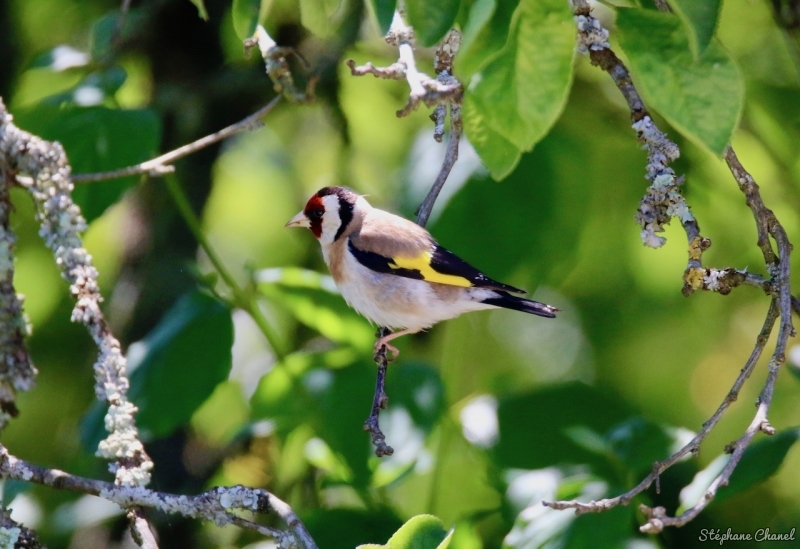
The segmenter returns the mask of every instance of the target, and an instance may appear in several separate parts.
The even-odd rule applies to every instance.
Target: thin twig
[[[110,40],[110,43],[117,46],[123,29],[127,20],[132,0],[122,0],[119,14],[116,21],[113,33]]]
[[[230,272],[205,235],[200,220],[195,213],[177,178],[173,175],[166,175],[165,180],[167,189],[175,202],[176,206],[187,225],[216,270],[231,292],[233,297],[234,305],[249,314],[267,340],[274,354],[279,361],[283,360],[288,353],[285,348],[283,343],[262,312],[256,299],[242,288]]]
[[[141,508],[133,508],[128,511],[127,516],[132,537],[137,546],[143,549],[158,549],[158,544],[148,522],[145,517]]]
[[[627,505],[634,497],[648,488],[664,471],[689,454],[696,454],[701,444],[719,421],[730,405],[738,399],[739,392],[758,362],[771,334],[775,321],[780,314],[777,304],[774,299],[771,304],[763,326],[756,340],[753,351],[735,381],[732,387],[714,414],[704,423],[700,432],[684,446],[666,459],[654,464],[652,472],[636,486],[630,490],[618,496],[601,500],[586,502],[582,502],[575,500],[567,501],[541,502],[546,506],[556,509],[575,509],[577,514],[606,511],[619,505]]]
[[[69,474],[63,471],[38,466],[11,455],[0,444],[0,478],[19,480],[101,497],[125,508],[137,507],[155,509],[165,513],[174,514],[211,521],[220,526],[232,524],[273,537],[283,546],[290,546],[292,541],[306,549],[316,549],[316,545],[304,525],[288,505],[266,490],[247,488],[242,486],[216,487],[195,496],[178,495],[150,490],[143,487],[126,487],[107,482]],[[234,514],[235,510],[264,514],[276,513],[288,527],[288,531],[265,527]]]
[[[385,68],[376,68],[370,63],[358,67],[352,59],[346,62],[353,76],[362,76],[370,73],[376,77],[401,80],[405,78],[410,88],[409,98],[405,106],[396,113],[398,117],[406,116],[418,108],[421,103],[431,107],[443,102],[452,101],[460,102],[464,87],[452,75],[452,68],[449,73],[452,79],[445,80],[433,78],[417,70],[414,53],[413,30],[404,21],[400,12],[396,11],[389,32],[386,37],[387,43],[397,46],[399,57],[397,62]],[[453,31],[444,38],[439,47],[447,46]],[[454,53],[458,47],[456,42]]]
[[[315,100],[314,90],[319,77],[312,76],[309,80],[305,91],[301,91],[296,88],[286,57],[294,54],[304,61],[294,49],[280,46],[272,39],[263,26],[259,24],[253,36],[244,42],[245,54],[249,56],[249,51],[254,47],[258,47],[264,60],[267,74],[273,83],[275,92],[286,97],[291,102],[301,104],[308,104]]]
[[[393,21],[385,41],[398,47],[399,60],[388,67],[375,67],[370,62],[358,67],[352,59],[346,62],[354,76],[373,75],[378,78],[406,80],[410,90],[409,98],[405,107],[396,113],[398,117],[406,116],[422,104],[435,107],[431,117],[435,124],[434,139],[440,143],[443,137],[445,119],[449,107],[450,117],[450,134],[443,164],[437,177],[417,213],[417,224],[424,227],[427,223],[435,203],[458,157],[459,144],[462,132],[461,104],[464,86],[453,76],[453,59],[459,48],[461,37],[459,30],[451,29],[437,46],[434,58],[434,66],[437,76],[434,80],[417,69],[414,53],[413,29],[404,22],[401,11],[395,11]],[[375,355],[377,370],[376,388],[370,414],[364,425],[365,431],[369,432],[377,457],[391,455],[394,450],[386,444],[385,437],[379,426],[379,412],[386,407],[388,399],[385,392],[385,378],[388,362],[386,346],[382,346]],[[391,332],[383,327],[378,329],[378,338]]]
[[[388,367],[388,358],[386,345],[384,345],[377,352],[375,358],[377,369],[376,386],[370,413],[364,425],[364,430],[370,434],[372,443],[375,448],[376,457],[391,456],[394,452],[393,448],[386,443],[386,438],[379,425],[379,418],[380,410],[386,409],[388,402],[388,398],[385,392],[385,378]],[[391,331],[386,328],[378,328],[378,338],[383,337]]]
[[[435,203],[454,165],[458,158],[459,146],[463,125],[461,115],[461,95],[452,97],[445,102],[438,104],[431,117],[435,121],[434,139],[441,142],[445,117],[448,107],[450,114],[450,134],[444,160],[440,171],[429,192],[419,208],[417,215],[417,224],[424,227],[427,223]],[[437,80],[447,86],[460,85],[453,75],[453,59],[459,48],[461,35],[457,30],[452,29],[445,37],[437,47],[434,58],[434,64],[437,75]]]
[[[141,174],[148,174],[152,176],[160,176],[174,171],[173,163],[179,159],[217,142],[244,131],[255,129],[262,124],[261,119],[273,109],[280,100],[282,96],[276,96],[265,106],[242,120],[227,127],[167,153],[136,165],[107,172],[83,174],[76,174],[72,176],[72,181],[76,183],[89,183]]]
[[[557,509],[575,509],[577,514],[604,511],[620,505],[627,505],[633,498],[659,479],[661,473],[689,453],[695,453],[731,403],[737,399],[742,386],[750,376],[767,343],[777,317],[781,318],[777,342],[769,364],[767,379],[759,397],[755,416],[741,437],[726,449],[731,458],[697,503],[678,517],[670,517],[663,507],[639,506],[649,519],[639,530],[646,533],[659,533],[667,526],[683,526],[697,516],[715,498],[718,488],[726,484],[757,432],[773,435],[775,431],[767,418],[779,369],[785,359],[785,350],[789,337],[794,335],[791,314],[793,307],[800,312],[800,301],[791,295],[789,257],[792,247],[785,232],[772,211],[765,206],[753,177],[744,169],[730,146],[725,150],[725,158],[754,216],[758,233],[758,244],[764,257],[770,279],[735,269],[703,269],[700,263],[701,254],[711,243],[699,236],[699,227],[682,199],[675,196],[681,182],[665,164],[677,157],[677,146],[660,137],[625,67],[608,46],[608,34],[591,14],[586,0],[573,0],[580,41],[594,64],[600,66],[610,74],[627,101],[639,136],[647,143],[649,154],[648,175],[653,183],[641,205],[638,216],[644,227],[643,237],[653,240],[654,247],[663,244],[663,239],[654,234],[673,214],[680,218],[689,239],[689,264],[684,275],[684,295],[698,289],[729,293],[733,287],[744,284],[759,287],[773,298],[763,326],[750,356],[725,399],[714,414],[690,442],[664,461],[654,463],[652,472],[635,487],[620,496],[586,503],[577,501],[542,502],[547,506]],[[769,239],[771,235],[779,248],[776,255]]]
[[[632,126],[648,152],[647,179],[652,183],[641,201],[636,217],[642,228],[641,238],[645,245],[655,248],[662,246],[667,240],[657,234],[664,231],[663,226],[671,221],[673,216],[679,219],[687,237],[689,257],[684,275],[683,293],[687,296],[703,284],[701,254],[711,246],[711,241],[701,235],[699,225],[679,190],[683,182],[683,176],[678,177],[668,165],[680,156],[679,148],[655,124],[632,80],[627,68],[610,47],[608,40],[609,33],[592,14],[587,0],[573,0],[572,4],[578,31],[579,50],[589,55],[592,65],[598,66],[609,74],[627,102],[631,115]]]

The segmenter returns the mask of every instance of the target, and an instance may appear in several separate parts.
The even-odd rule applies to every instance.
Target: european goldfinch
[[[463,313],[500,307],[551,318],[555,317],[556,307],[510,295],[527,293],[523,290],[493,280],[438,244],[427,230],[406,219],[371,206],[362,196],[342,187],[323,187],[309,199],[304,209],[287,223],[285,227],[307,227],[320,242],[324,259],[335,283],[347,303],[359,313],[379,326],[397,330],[378,339],[375,345],[376,355],[383,345],[397,357],[399,351],[388,342],[402,335],[419,332],[441,321],[457,317]]]

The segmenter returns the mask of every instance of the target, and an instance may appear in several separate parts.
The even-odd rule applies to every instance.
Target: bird
[[[374,350],[377,359],[383,346],[397,358],[400,351],[389,343],[398,337],[427,329],[439,322],[457,317],[464,313],[486,309],[505,308],[554,319],[559,309],[550,305],[520,297],[526,291],[492,279],[437,243],[426,229],[407,219],[374,207],[362,196],[345,187],[329,186],[320,189],[309,198],[303,209],[284,226],[309,228],[321,245],[323,257],[335,284],[348,305],[370,321],[389,330],[377,339]]]

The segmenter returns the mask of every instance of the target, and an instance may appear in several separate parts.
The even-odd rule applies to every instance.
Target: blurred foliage
[[[341,183],[369,195],[373,204],[411,217],[437,173],[447,144],[435,144],[425,108],[397,120],[409,92],[405,82],[352,77],[343,60],[390,65],[398,56],[383,40],[396,2],[384,0],[139,0],[120,26],[117,0],[12,0],[0,6],[0,91],[20,127],[63,143],[75,172],[97,172],[132,165],[234,123],[266,103],[274,95],[260,59],[243,57],[241,41],[260,21],[281,46],[294,47],[300,56],[288,59],[299,82],[318,74],[318,103],[308,106],[280,105],[259,128],[179,161],[175,175],[203,224],[205,235],[245,294],[256,303],[288,354],[278,359],[255,321],[232,305],[231,293],[187,228],[160,179],[132,178],[76,186],[76,199],[91,223],[85,242],[99,268],[108,319],[129,355],[133,398],[149,453],[156,459],[153,488],[191,494],[213,485],[238,483],[268,488],[295,507],[322,548],[372,546],[468,549],[483,547],[694,547],[702,529],[787,532],[800,522],[797,377],[780,375],[770,415],[776,437],[758,436],[720,497],[690,525],[650,538],[639,533],[639,502],[679,511],[694,504],[727,461],[722,447],[742,434],[765,376],[766,358],[696,456],[679,462],[629,506],[581,517],[541,506],[541,500],[609,497],[635,486],[657,461],[685,443],[722,401],[750,352],[768,307],[765,295],[743,287],[728,296],[680,293],[686,260],[685,236],[678,225],[667,228],[668,245],[657,251],[642,246],[633,216],[645,188],[645,157],[629,125],[629,110],[609,76],[574,54],[574,22],[565,0],[406,1],[422,44],[435,44],[454,21],[464,33],[454,72],[465,83],[464,120],[467,139],[428,227],[441,243],[488,273],[563,309],[555,321],[501,311],[468,315],[399,341],[402,357],[388,374],[389,405],[380,418],[395,455],[379,461],[361,428],[371,405],[375,370],[370,357],[375,328],[346,307],[328,276],[312,235],[282,228],[318,187]],[[657,13],[644,1],[593,5],[662,128],[682,147],[676,171],[687,176],[683,191],[712,247],[703,257],[707,266],[747,268],[764,276],[753,220],[725,164],[716,155],[732,136],[734,147],[793,240],[800,234],[800,53],[796,31],[780,27],[767,0],[670,1],[674,14]],[[102,434],[102,408],[93,397],[94,348],[88,334],[69,322],[70,296],[39,236],[29,199],[15,190],[12,227],[18,237],[16,281],[34,329],[29,346],[40,371],[36,389],[20,397],[21,416],[4,431],[3,444],[19,457],[79,474],[111,478],[92,451]],[[7,482],[2,491],[19,521],[36,528],[51,548],[120,546],[125,518],[99,499]],[[162,547],[261,547],[253,535],[174,517],[154,516]],[[432,50],[416,48],[419,69],[431,74]],[[791,348],[788,359],[800,363],[800,347]]]

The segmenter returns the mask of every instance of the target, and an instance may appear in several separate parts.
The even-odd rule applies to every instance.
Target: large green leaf
[[[431,515],[417,515],[410,519],[394,533],[385,545],[372,544],[358,546],[362,549],[383,547],[390,549],[447,549],[452,536],[452,530],[449,532],[445,529],[441,520]]]
[[[740,73],[733,59],[717,40],[712,41],[702,55],[695,59],[692,53],[684,26],[676,15],[648,10],[624,9],[618,11],[617,24],[620,34],[620,42],[629,60],[634,80],[651,106],[657,110],[674,126],[686,136],[701,144],[717,155],[721,155],[738,123],[744,97],[744,84]]]
[[[47,140],[57,140],[64,146],[74,173],[101,172],[137,164],[154,156],[160,142],[160,121],[155,112],[149,109],[122,110],[99,107],[58,106],[42,103],[34,107],[18,111],[14,116],[19,126]],[[80,206],[87,221],[91,221],[103,213],[107,207],[116,202],[124,191],[135,181],[135,176],[96,183],[77,185],[72,198]]]
[[[349,480],[356,486],[364,487],[368,484],[370,475],[368,460],[370,453],[369,437],[360,429],[369,412],[374,386],[375,367],[371,360],[359,359],[349,350],[310,355],[298,353],[291,355],[262,379],[251,400],[253,417],[269,419],[275,422],[280,430],[284,432],[306,423],[349,468]]]
[[[391,25],[396,7],[397,0],[366,0],[377,20],[381,34],[387,34]]]
[[[146,337],[128,349],[128,366],[130,373],[129,399],[138,407],[137,424],[144,436],[155,438],[166,436],[189,421],[193,413],[211,394],[219,383],[227,379],[231,365],[231,349],[233,342],[233,325],[229,308],[216,299],[198,292],[192,292],[180,298]],[[106,405],[97,402],[83,420],[81,438],[87,449],[93,450],[105,434],[103,420]]]
[[[605,432],[629,416],[629,410],[618,400],[584,384],[575,382],[557,386],[551,386],[501,400],[498,407],[499,441],[495,448],[497,464],[507,468],[536,469],[565,462],[576,463],[605,463],[605,458],[600,458],[592,451],[587,450],[573,439],[574,433],[570,428],[582,426],[596,432]]]
[[[301,511],[301,517],[313,538],[319,542],[321,547],[325,549],[350,549],[375,540],[384,540],[393,534],[403,523],[394,511],[384,507],[365,509],[351,509],[338,507]]]
[[[560,0],[522,0],[518,6],[511,24],[511,30],[505,47],[481,72],[473,77],[465,95],[466,111],[473,116],[465,116],[465,129],[468,137],[478,143],[478,152],[491,150],[493,154],[487,156],[487,162],[497,174],[507,173],[513,166],[511,150],[507,144],[499,143],[499,148],[491,149],[490,135],[483,126],[502,136],[517,149],[527,151],[543,138],[555,122],[566,102],[572,78],[572,61],[574,49],[574,25],[568,5]],[[506,158],[505,162],[497,162],[496,157]],[[497,150],[506,152],[498,156]]]
[[[722,0],[668,0],[670,6],[679,16],[686,27],[693,53],[696,57],[704,53],[712,41],[719,17],[722,4]]]
[[[467,21],[463,28],[461,45],[455,60],[454,71],[458,77],[465,81],[503,48],[509,36],[509,29],[512,18],[520,0],[476,0],[469,10]]]
[[[296,268],[268,269],[259,273],[259,291],[270,300],[287,308],[300,322],[313,329],[332,341],[363,349],[371,348],[374,338],[375,331],[366,320],[349,307],[339,293],[331,277],[308,270]]]
[[[439,0],[435,1],[425,0],[408,0],[405,2],[407,23],[414,28],[414,33],[418,43],[422,46],[427,47],[434,45],[444,36],[454,23],[460,7],[460,0]]]
[[[522,154],[519,148],[510,142],[504,137],[491,128],[487,114],[476,104],[471,95],[467,94],[464,100],[462,109],[464,121],[464,126],[470,142],[478,154],[483,164],[489,172],[492,178],[499,181],[505,178],[516,168]]]

